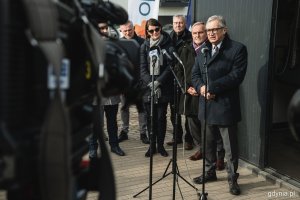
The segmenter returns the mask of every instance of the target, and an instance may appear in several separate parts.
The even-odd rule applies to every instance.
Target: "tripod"
[[[185,94],[185,90],[182,87],[172,67],[170,67],[172,73],[174,77],[174,109],[173,107],[175,114],[175,128],[173,136],[173,151],[172,158],[169,162],[161,178],[156,181],[135,195],[132,197],[136,197],[140,194],[145,191],[149,188],[149,199],[151,199],[151,197],[150,193],[152,193],[152,186],[171,174],[173,174],[173,198],[171,199],[175,200],[176,192],[176,180],[178,186],[178,178],[176,177],[179,177],[189,185],[197,191],[198,189],[190,183],[184,178],[181,175],[178,168],[177,161],[177,141],[176,141],[178,129],[178,101],[179,87],[181,90],[182,94]],[[170,166],[172,162],[172,172],[167,172]],[[150,166],[151,171],[152,170],[152,166]],[[152,174],[150,174],[150,175],[152,179]],[[151,138],[152,140],[151,136],[150,143],[151,145]],[[150,163],[152,163],[151,161],[150,159]]]

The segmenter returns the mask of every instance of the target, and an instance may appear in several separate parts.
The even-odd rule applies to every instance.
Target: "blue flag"
[[[188,9],[186,17],[186,27],[189,31],[190,30],[192,23],[192,0],[189,0]]]

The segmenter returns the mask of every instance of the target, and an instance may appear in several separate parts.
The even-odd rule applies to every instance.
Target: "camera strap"
[[[62,100],[60,88],[56,87],[54,92],[54,96],[50,103],[41,132],[39,151],[40,155],[38,162],[40,171],[39,177],[41,189],[41,195],[42,199],[53,200],[69,200],[73,199],[73,181],[71,165],[71,141],[69,117]],[[50,0],[23,0],[23,2],[29,26],[29,30],[27,30],[27,35],[31,44],[36,47],[41,49],[48,61],[54,68],[54,73],[56,77],[57,85],[59,80],[61,64],[62,59],[64,55],[64,47],[57,37],[58,33],[58,11],[56,5]]]

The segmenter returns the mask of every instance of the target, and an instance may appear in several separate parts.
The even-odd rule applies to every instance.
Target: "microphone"
[[[179,57],[179,56],[174,48],[175,47],[170,47],[169,49],[169,53],[170,51],[173,55],[178,61],[182,66],[184,66],[183,63]]]
[[[152,55],[152,62],[155,63],[156,63],[157,59],[157,56],[156,55]]]
[[[206,47],[205,47],[201,49],[201,53],[203,54],[207,54],[209,51],[210,50]]]
[[[169,59],[167,60],[173,61],[172,57],[171,57],[165,49],[162,49],[161,51],[163,55],[164,55]]]
[[[150,62],[152,63],[152,67],[150,69],[150,75],[158,75],[160,74],[160,70],[159,59],[160,51],[159,47],[155,46],[152,46],[150,49],[149,54]]]

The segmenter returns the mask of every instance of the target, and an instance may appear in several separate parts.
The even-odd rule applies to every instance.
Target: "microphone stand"
[[[156,60],[153,60],[152,65],[152,74],[151,95],[150,117],[151,123],[151,129],[149,137],[150,139],[150,148],[149,146],[150,154],[150,162],[149,179],[149,200],[153,199],[152,198],[152,183],[153,165],[153,148],[152,150],[153,144],[153,138],[154,120],[153,121],[154,114],[153,116],[154,110],[154,97],[155,93],[154,92],[154,71]]]
[[[150,154],[150,158],[149,177],[149,186],[144,189],[138,193],[133,196],[133,198],[135,198],[140,194],[145,191],[149,188],[149,200],[152,200],[152,186],[157,182],[153,183],[152,183],[153,165],[153,148],[152,150],[153,144],[153,138],[154,120],[153,121],[154,114],[153,116],[154,110],[154,95],[155,97],[154,88],[154,70],[157,59],[153,59],[152,62],[152,67],[151,88],[151,92],[150,97],[151,95],[150,108],[150,126],[151,130],[149,132],[149,141],[150,145],[149,148]]]
[[[150,148],[150,175],[149,186],[141,191],[137,194],[133,196],[134,198],[138,196],[140,194],[145,191],[149,188],[149,200],[151,200],[152,196],[152,186],[171,174],[173,174],[173,198],[171,199],[175,200],[176,190],[176,181],[178,182],[177,176],[179,177],[189,185],[197,191],[199,190],[184,178],[181,175],[178,169],[177,160],[177,144],[176,140],[177,134],[177,126],[178,114],[177,109],[178,95],[177,95],[180,88],[183,94],[185,94],[185,91],[179,81],[172,67],[170,66],[171,71],[174,77],[174,85],[176,85],[176,94],[174,94],[175,102],[174,101],[175,117],[175,129],[173,137],[174,141],[173,146],[173,157],[169,162],[161,178],[160,178],[153,183],[152,182],[152,153]],[[153,117],[152,112],[153,114],[153,108],[154,96],[151,92],[151,130],[152,128],[153,130]],[[152,139],[152,129],[150,135],[150,147],[151,149]],[[169,166],[170,168],[171,162],[172,164],[172,171],[167,173]],[[154,90],[154,84],[153,75],[152,78],[152,87]]]
[[[200,200],[207,200],[207,196],[208,194],[209,193],[205,192],[205,168],[206,150],[206,134],[207,116],[207,96],[208,78],[207,61],[207,52],[209,51],[204,51],[204,60],[203,67],[205,71],[205,83],[204,108],[204,126],[203,133],[202,148],[204,157],[203,158],[203,169],[202,173],[203,175],[202,192],[200,196]]]

